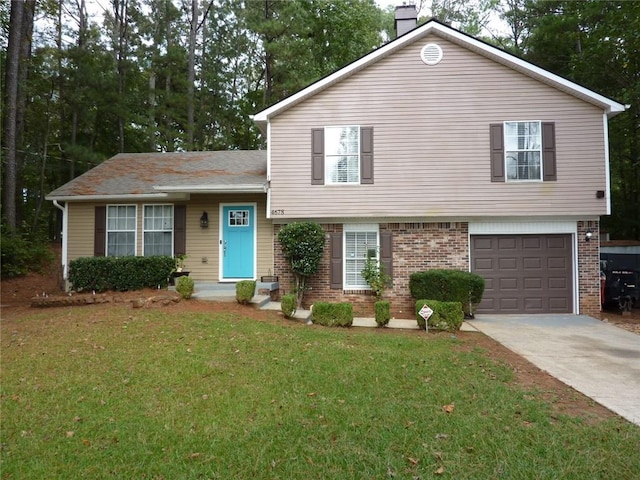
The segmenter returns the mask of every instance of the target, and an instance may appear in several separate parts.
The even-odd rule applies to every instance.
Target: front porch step
[[[260,295],[256,295],[251,299],[250,304],[257,308],[262,309],[266,309],[266,304],[267,306],[270,302],[271,304],[271,299],[269,295],[262,295],[258,294]]]

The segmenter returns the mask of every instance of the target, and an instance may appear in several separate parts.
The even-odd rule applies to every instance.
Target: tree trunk
[[[24,125],[24,115],[26,104],[26,90],[19,87],[26,85],[30,57],[35,5],[35,0],[11,1],[11,7],[5,78],[6,91],[5,96],[5,112],[3,139],[3,147],[7,150],[4,158],[2,198],[3,215],[8,225],[15,229],[19,223],[19,206],[17,202],[20,182],[19,170],[22,162],[21,143]]]
[[[199,0],[192,0],[189,40],[188,55],[188,59],[187,100],[187,146],[188,150],[193,150],[194,134],[194,114],[195,102],[194,98],[195,70],[195,54],[197,34],[199,10]]]
[[[17,167],[16,151],[17,147],[17,118],[20,51],[20,41],[25,5],[22,1],[13,1],[11,7],[6,66],[6,78],[5,82],[6,88],[5,109],[4,148],[6,149],[3,182],[3,214],[8,225],[13,228],[17,227],[16,199]]]

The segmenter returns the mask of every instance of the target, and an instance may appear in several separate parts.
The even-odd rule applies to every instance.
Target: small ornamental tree
[[[283,252],[285,258],[289,264],[293,274],[295,283],[294,287],[297,298],[297,307],[301,308],[305,291],[308,289],[308,279],[318,271],[323,254],[325,242],[325,234],[321,226],[312,222],[293,222],[282,227],[278,234],[278,240],[281,245]]]

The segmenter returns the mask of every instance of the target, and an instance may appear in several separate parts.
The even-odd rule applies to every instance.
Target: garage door
[[[482,276],[485,280],[485,289],[483,299],[478,309],[478,313],[573,313],[573,261],[571,235],[559,234],[547,235],[471,235],[471,249],[472,271]]]

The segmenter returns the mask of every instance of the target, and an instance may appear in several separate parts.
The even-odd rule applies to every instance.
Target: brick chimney
[[[396,7],[395,14],[395,20],[394,24],[396,32],[396,37],[399,37],[412,30],[417,27],[417,18],[418,14],[414,5],[401,5]]]

